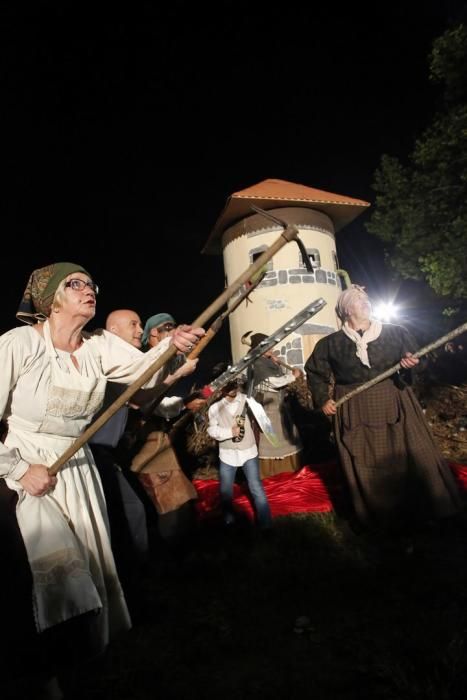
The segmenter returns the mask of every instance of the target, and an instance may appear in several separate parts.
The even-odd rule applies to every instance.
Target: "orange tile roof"
[[[349,223],[370,205],[365,201],[312,188],[302,185],[276,179],[268,179],[241,191],[232,194],[227,200],[226,204],[213,229],[203,249],[203,253],[221,253],[221,247],[220,240],[223,232],[236,222],[254,213],[251,209],[250,202],[266,210],[293,205],[319,210],[323,212],[329,216],[333,222],[335,230],[339,230]]]

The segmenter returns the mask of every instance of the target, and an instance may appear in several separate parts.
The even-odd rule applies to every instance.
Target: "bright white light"
[[[373,310],[373,315],[375,318],[385,322],[389,322],[397,317],[398,313],[398,308],[391,302],[382,302],[377,304]]]

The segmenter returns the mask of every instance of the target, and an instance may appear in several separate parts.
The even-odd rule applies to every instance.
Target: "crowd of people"
[[[2,439],[0,446],[0,515],[2,527],[1,552],[7,573],[2,578],[3,598],[11,603],[4,617],[4,636],[11,640],[7,664],[13,674],[18,667],[17,648],[22,650],[21,664],[50,697],[60,697],[56,679],[62,667],[102,653],[112,638],[130,628],[132,616],[137,615],[138,572],[151,555],[150,526],[153,522],[158,537],[170,547],[187,540],[194,527],[197,493],[172,443],[169,421],[187,412],[207,412],[206,431],[218,446],[219,496],[224,528],[234,528],[233,486],[239,469],[245,474],[260,532],[271,533],[273,518],[262,483],[263,476],[303,466],[300,433],[288,408],[284,389],[303,375],[301,368],[284,368],[271,351],[256,361],[247,376],[224,386],[215,400],[203,391],[186,397],[165,395],[172,383],[196,371],[197,360],[186,359],[205,331],[177,323],[169,313],[151,315],[144,327],[137,312],[127,309],[114,310],[107,318],[105,329],[87,333],[85,326],[94,318],[98,288],[91,275],[79,264],[56,263],[32,272],[16,317],[26,323],[0,336]],[[337,311],[343,327],[320,340],[304,366],[315,410],[331,419],[338,453],[351,500],[353,521],[365,528],[388,532],[406,530],[425,519],[454,517],[462,508],[456,484],[433,440],[419,404],[410,386],[410,371],[420,362],[413,357],[415,342],[404,328],[372,319],[370,299],[362,288],[354,286],[340,294]],[[50,468],[94,420],[170,347],[175,349],[171,360],[155,371],[150,379],[53,475]],[[272,444],[261,432],[250,401],[254,397],[263,407],[277,438]],[[346,400],[345,395],[399,361],[401,371]],[[260,343],[265,334],[254,334],[252,344]]]

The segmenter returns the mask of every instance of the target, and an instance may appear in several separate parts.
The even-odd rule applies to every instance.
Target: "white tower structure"
[[[229,317],[232,356],[234,363],[245,354],[246,348],[241,342],[242,336],[249,331],[271,334],[308,304],[321,296],[328,303],[320,312],[282,341],[274,350],[284,361],[293,366],[302,366],[311,353],[318,339],[338,329],[335,307],[341,284],[336,250],[335,233],[354,219],[369,206],[368,202],[280,180],[269,179],[230,196],[202,252],[213,254],[222,252],[227,285],[239,277],[280,235],[282,228],[251,208],[252,203],[289,224],[295,224],[313,267],[313,273],[308,272],[302,260],[299,248],[294,242],[285,245],[268,264],[267,272],[262,282],[251,294],[252,304],[243,304]]]

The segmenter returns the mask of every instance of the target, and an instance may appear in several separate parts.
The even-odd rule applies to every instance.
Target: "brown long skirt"
[[[421,408],[412,390],[408,387],[398,388],[390,378],[351,398],[340,407],[334,421],[335,436],[342,466],[347,479],[356,516],[364,523],[390,528],[432,517],[447,517],[457,513],[461,504],[459,491],[451,471],[436,446]],[[355,386],[336,386],[336,400],[355,388]]]

